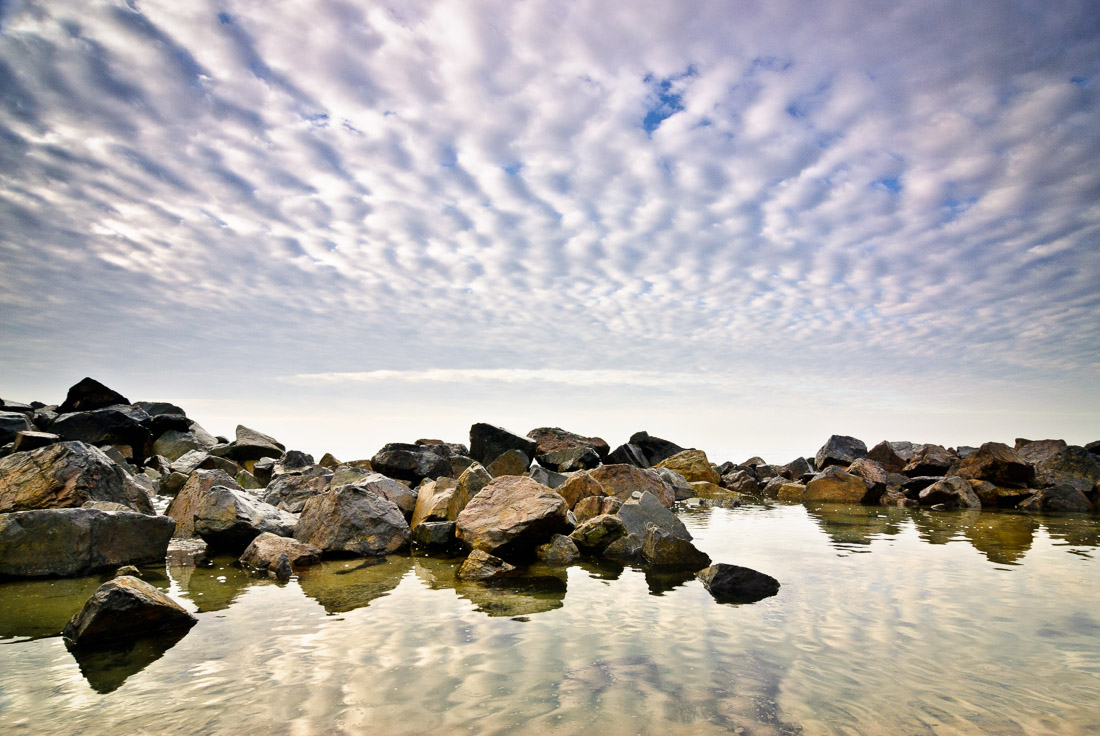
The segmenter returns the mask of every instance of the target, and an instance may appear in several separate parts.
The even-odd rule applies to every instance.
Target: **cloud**
[[[376,383],[440,383],[449,384],[495,382],[514,384],[533,383],[553,383],[579,387],[609,386],[624,387],[673,387],[709,385],[721,385],[727,381],[721,376],[692,373],[667,373],[639,370],[565,370],[543,369],[429,369],[400,371],[382,370],[358,372],[301,374],[283,378],[288,382],[305,384]]]

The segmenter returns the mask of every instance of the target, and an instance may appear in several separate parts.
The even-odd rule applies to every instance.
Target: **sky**
[[[212,432],[229,435],[242,422],[309,453],[368,458],[386,442],[430,437],[465,442],[470,424],[485,421],[519,432],[546,425],[602,436],[614,447],[640,429],[706,451],[715,463],[758,455],[778,464],[816,451],[831,434],[954,445],[1056,436],[1080,444],[1100,438],[1100,2],[1067,0],[670,2],[527,0],[445,2],[0,0],[0,398],[57,403],[86,374],[137,400],[174,400]]]

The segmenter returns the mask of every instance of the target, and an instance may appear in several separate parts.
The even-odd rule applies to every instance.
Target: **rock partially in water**
[[[284,558],[291,568],[300,568],[316,564],[321,561],[322,550],[316,546],[273,534],[269,532],[264,532],[252,540],[239,559],[240,564],[258,571],[276,570],[281,557]]]
[[[560,534],[556,534],[551,537],[550,541],[536,548],[536,555],[538,560],[546,564],[559,566],[568,565],[575,561],[580,554],[577,546],[571,538]]]
[[[456,579],[465,580],[487,581],[516,576],[520,574],[520,570],[502,559],[480,549],[474,549],[455,573]]]
[[[216,486],[243,491],[233,478],[221,470],[197,470],[192,472],[165,511],[165,515],[172,518],[177,522],[174,536],[186,538],[195,536],[195,515],[205,495]]]
[[[651,524],[647,530],[642,547],[642,556],[646,563],[653,567],[695,570],[708,566],[711,562],[709,556],[696,548],[692,542],[681,538],[658,526]]]
[[[433,550],[445,550],[456,546],[456,521],[423,521],[412,528],[411,541],[417,547]]]
[[[833,465],[828,467],[807,483],[802,500],[810,502],[869,504],[876,503],[885,491],[885,486],[880,487],[868,483],[862,478],[844,471],[839,466]]]
[[[294,515],[258,500],[244,491],[215,485],[203,496],[196,509],[194,517],[195,533],[206,542],[212,551],[222,551],[232,554],[239,554],[260,534],[271,533],[281,537],[291,536],[299,519]]]
[[[453,521],[455,517],[448,514],[458,488],[458,482],[452,478],[441,478],[437,480],[427,480],[419,485],[416,492],[416,500],[409,527],[414,530],[421,524],[427,522]]]
[[[311,498],[306,502],[294,534],[295,539],[315,545],[325,551],[371,556],[387,555],[409,544],[411,532],[402,512],[391,500],[369,489],[353,485],[339,488]]]
[[[1074,512],[1085,513],[1089,511],[1091,507],[1088,497],[1075,486],[1067,484],[1057,484],[1050,487],[1040,489],[1030,498],[1019,504],[1019,508],[1026,511],[1061,512]]]
[[[997,485],[1027,485],[1035,476],[1034,468],[1023,459],[1017,451],[1002,443],[987,442],[961,462],[958,475],[964,478],[988,481]]]
[[[1036,465],[1036,482],[1044,486],[1064,485],[1072,487],[1087,495],[1092,494],[1100,478],[1100,457],[1079,446],[1066,446]]]
[[[745,567],[723,563],[717,563],[698,572],[697,576],[714,598],[720,602],[739,603],[751,603],[777,594],[781,584],[773,577]]]
[[[627,534],[626,526],[621,518],[614,514],[602,514],[583,522],[571,533],[570,537],[582,553],[597,555],[602,554],[608,545]]]
[[[150,584],[132,576],[121,576],[104,583],[69,622],[62,633],[67,641],[77,646],[94,645],[169,631],[187,630],[198,621],[195,617],[172,599]]]
[[[554,533],[569,532],[567,517],[568,510],[564,497],[524,476],[505,476],[496,478],[471,500],[457,518],[457,537],[473,548],[491,552],[507,545],[520,545],[532,548],[548,540]]]
[[[922,506],[933,506],[941,504],[949,508],[959,508],[980,509],[982,505],[980,500],[968,481],[958,476],[949,476],[927,487],[920,492],[919,499]]]

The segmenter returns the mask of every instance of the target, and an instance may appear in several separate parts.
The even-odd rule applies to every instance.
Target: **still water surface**
[[[148,569],[144,576],[198,613],[199,623],[178,641],[145,641],[131,650],[73,657],[56,634],[102,579],[0,583],[0,732],[38,734],[416,734],[443,733],[513,734],[1100,734],[1100,520],[1083,516],[1048,517],[837,506],[778,506],[687,510],[681,514],[701,548],[717,561],[746,565],[778,577],[783,586],[778,596],[750,605],[717,604],[694,579],[611,567],[541,568],[509,590],[453,582],[454,561],[396,555],[365,567],[362,560],[329,561],[285,585],[249,576],[224,558],[209,566]]]

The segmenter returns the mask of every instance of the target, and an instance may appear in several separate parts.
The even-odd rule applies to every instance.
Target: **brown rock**
[[[802,499],[807,502],[848,503],[873,503],[878,501],[877,495],[872,499],[873,494],[869,484],[860,477],[853,475],[842,470],[837,466],[830,466],[813,478],[806,486]]]
[[[459,539],[475,549],[492,551],[510,544],[524,544],[533,547],[546,541],[552,534],[568,531],[568,508],[564,498],[550,489],[524,476],[505,476],[496,478],[471,500],[457,518],[456,533]]]
[[[285,556],[292,567],[303,567],[316,564],[321,560],[322,550],[318,547],[289,538],[266,532],[256,537],[244,551],[239,560],[242,565],[258,570],[270,570],[278,563],[280,556]]]
[[[610,451],[610,447],[606,441],[598,437],[586,437],[554,427],[544,427],[531,430],[526,436],[536,442],[535,456],[578,447],[586,447],[595,450],[601,460],[606,459]]]
[[[1025,485],[1034,478],[1035,471],[1015,450],[1002,443],[988,442],[981,445],[980,449],[961,462],[958,475],[967,479],[976,479],[988,481],[997,485],[1011,485],[1016,484]]]
[[[701,450],[684,450],[658,463],[655,467],[660,468],[664,467],[680,474],[689,482],[697,482],[704,481],[718,486],[722,479],[717,472],[711,465],[705,453]]]
[[[243,491],[233,478],[221,470],[196,470],[188,477],[186,482],[165,511],[165,515],[176,520],[175,538],[186,538],[195,536],[195,515],[204,497],[213,487],[218,486]]]
[[[176,602],[150,584],[131,576],[122,576],[103,583],[65,627],[63,635],[66,640],[77,645],[91,645],[133,638],[166,631],[186,630],[196,623],[197,619]]]
[[[631,498],[634,492],[651,492],[665,507],[671,507],[675,502],[675,491],[660,478],[659,474],[655,471],[624,464],[614,464],[601,466],[588,472],[602,487],[606,495],[613,496],[625,502]]]
[[[521,476],[525,474],[530,466],[530,458],[520,450],[511,449],[498,456],[486,469],[493,478],[507,476]]]
[[[420,524],[427,521],[451,521],[455,519],[449,515],[449,510],[459,483],[454,478],[441,478],[434,481],[426,480],[417,488],[416,503],[410,523],[410,528],[414,529]]]
[[[961,507],[961,508],[980,509],[982,505],[980,500],[971,487],[968,481],[958,476],[949,476],[922,490],[919,495],[919,500],[922,506],[944,505],[950,508]]]
[[[698,570],[708,566],[712,563],[710,557],[699,550],[689,541],[674,535],[655,525],[650,525],[647,530],[642,548],[643,559],[651,566],[656,567]]]
[[[803,500],[806,488],[803,484],[791,482],[785,482],[778,487],[776,495],[777,500],[785,502],[800,502]]]
[[[336,552],[372,556],[387,555],[409,544],[411,532],[400,509],[390,499],[369,489],[355,485],[347,485],[311,498],[306,502],[294,533],[294,539],[312,544],[327,552]]]
[[[571,533],[570,537],[581,551],[587,554],[600,554],[610,544],[627,533],[626,528],[621,518],[612,513],[596,516],[583,522]]]
[[[589,472],[584,470],[573,473],[556,490],[566,501],[571,510],[583,499],[594,496],[607,496],[602,486]]]
[[[554,534],[550,541],[536,548],[536,556],[539,561],[550,565],[569,565],[579,557],[579,551],[577,546],[571,538],[560,534]]]
[[[480,549],[475,548],[462,564],[456,572],[456,578],[463,580],[472,580],[485,581],[513,577],[520,573],[519,569],[499,558]]]
[[[577,521],[580,525],[592,518],[605,514],[616,514],[623,504],[619,499],[609,496],[590,496],[580,500],[572,510]]]

